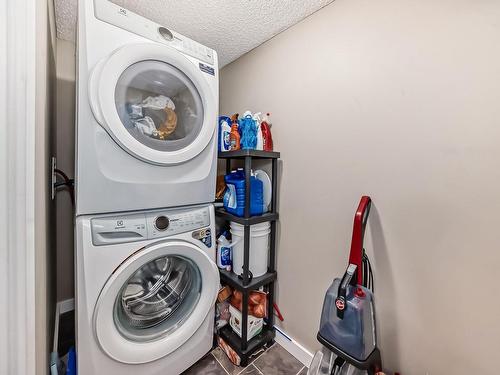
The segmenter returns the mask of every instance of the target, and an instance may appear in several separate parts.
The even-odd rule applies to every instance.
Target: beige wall
[[[57,39],[57,88],[56,111],[56,137],[57,141],[56,150],[58,168],[64,171],[70,178],[74,178],[75,132],[75,44],[64,40]],[[70,196],[66,190],[57,194],[56,201],[56,220],[57,232],[56,236],[57,260],[57,300],[60,301],[74,297],[74,242],[73,209]]]
[[[280,243],[278,256],[279,304],[286,319],[283,325],[286,331],[311,350],[319,347],[316,338],[323,296],[333,277],[342,274],[346,265],[354,212],[361,194],[370,194],[374,202],[369,224],[367,249],[375,266],[376,300],[381,345],[386,367],[407,375],[436,374],[496,374],[496,359],[500,337],[500,301],[496,289],[500,250],[499,221],[500,161],[500,2],[491,1],[338,0],[224,68],[221,73],[221,113],[241,112],[246,109],[273,112],[275,148],[282,152]]]
[[[35,293],[36,318],[35,325],[36,353],[36,374],[44,375],[48,373],[49,367],[49,354],[52,349],[53,327],[55,304],[55,284],[54,263],[55,265],[53,203],[51,199],[50,182],[50,159],[53,154],[53,135],[54,113],[55,81],[55,27],[52,1],[51,0],[37,1],[36,29],[37,33],[36,52],[37,61],[36,66],[36,100],[35,107],[36,121],[35,144],[35,265],[36,288]]]

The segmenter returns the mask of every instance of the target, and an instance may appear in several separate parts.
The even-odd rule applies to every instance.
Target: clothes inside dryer
[[[115,91],[115,102],[119,117],[126,129],[136,140],[153,149],[161,151],[175,151],[187,147],[198,135],[203,124],[204,111],[201,97],[193,82],[180,70],[164,62],[148,60],[136,63],[128,67],[119,78]]]
[[[123,336],[137,341],[150,340],[171,333],[189,317],[198,302],[201,291],[201,277],[197,266],[189,259],[179,256],[164,256],[156,259],[144,265],[133,274],[121,290],[115,301],[115,323]]]

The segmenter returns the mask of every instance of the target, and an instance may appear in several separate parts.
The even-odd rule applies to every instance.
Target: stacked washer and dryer
[[[215,51],[105,0],[80,0],[79,4],[77,100],[76,203],[76,295],[78,372],[83,375],[106,374],[138,374],[151,375],[180,374],[211,349],[213,340],[214,306],[219,284],[219,274],[215,262],[214,216],[213,201],[215,192],[218,91],[218,65]]]

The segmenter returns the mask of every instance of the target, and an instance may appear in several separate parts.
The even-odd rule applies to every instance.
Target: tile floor
[[[211,353],[208,354],[189,369],[182,374],[185,375],[307,375],[307,368],[299,361],[278,344],[276,343],[265,351],[256,354],[250,361],[249,365],[244,368],[233,365],[223,351],[219,348],[214,349]]]

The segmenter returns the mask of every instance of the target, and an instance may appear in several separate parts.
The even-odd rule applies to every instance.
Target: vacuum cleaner
[[[364,374],[373,375],[382,370],[381,356],[377,344],[374,303],[374,281],[371,265],[363,246],[364,235],[371,205],[371,199],[367,196],[363,196],[355,213],[349,263],[343,277],[334,279],[325,296],[317,339],[323,346],[322,350],[318,351],[314,357],[307,375],[359,375]]]

